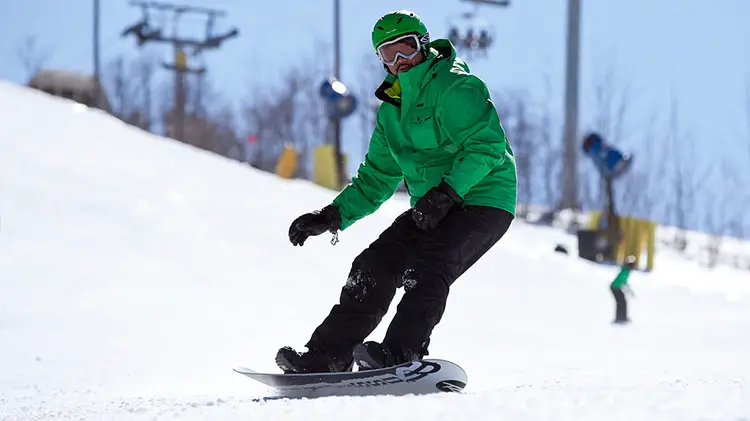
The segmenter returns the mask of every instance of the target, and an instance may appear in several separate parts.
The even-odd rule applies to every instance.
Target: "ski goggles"
[[[420,51],[421,44],[418,35],[414,34],[406,34],[384,43],[377,47],[377,54],[383,64],[390,65],[394,65],[399,57],[409,60],[416,56]]]

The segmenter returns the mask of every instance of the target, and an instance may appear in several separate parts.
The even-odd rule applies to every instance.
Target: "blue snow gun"
[[[355,111],[357,104],[356,98],[344,84],[335,78],[332,77],[327,79],[321,84],[319,93],[326,103],[326,111],[329,118],[340,119],[344,118],[350,115]]]
[[[602,177],[613,180],[619,177],[630,168],[632,161],[632,155],[622,152],[604,141],[598,133],[590,133],[584,139],[582,147],[585,154],[592,159],[597,170]]]

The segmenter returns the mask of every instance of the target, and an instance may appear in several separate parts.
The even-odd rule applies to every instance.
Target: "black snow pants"
[[[615,299],[616,305],[615,319],[614,321],[618,323],[626,322],[628,321],[627,310],[627,303],[625,295],[621,288],[609,287]]]
[[[428,355],[427,349],[433,328],[440,322],[445,309],[450,286],[505,234],[513,219],[513,215],[501,209],[477,206],[465,206],[452,209],[434,229],[425,232],[418,228],[412,218],[410,209],[402,214],[367,248],[354,260],[346,283],[340,293],[339,303],[333,306],[329,314],[315,330],[306,346],[310,349],[316,349],[334,357],[348,359],[354,347],[362,342],[378,325],[388,310],[398,288],[403,286],[405,292],[382,343],[396,352],[406,352],[421,356]]]

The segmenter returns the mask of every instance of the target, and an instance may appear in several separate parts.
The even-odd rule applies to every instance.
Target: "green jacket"
[[[342,230],[375,211],[394,194],[402,179],[410,195],[412,207],[430,189],[444,180],[462,197],[466,205],[481,205],[501,208],[515,215],[517,194],[517,179],[514,155],[484,81],[469,73],[468,65],[456,56],[455,50],[449,40],[436,40],[430,43],[428,59],[406,72],[400,73],[397,78],[389,73],[376,92],[376,96],[384,101],[378,109],[376,122],[367,153],[355,176],[333,201],[342,218]]]
[[[610,286],[611,288],[620,289],[626,285],[627,285],[628,280],[631,270],[626,266],[622,266],[621,270],[616,277],[611,283]]]

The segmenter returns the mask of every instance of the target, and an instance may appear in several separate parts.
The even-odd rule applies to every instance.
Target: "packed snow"
[[[451,359],[466,369],[469,383],[463,394],[392,397],[353,397],[263,401],[269,390],[231,370],[240,364],[262,371],[277,371],[272,358],[281,345],[301,347],[338,297],[353,258],[409,204],[406,198],[397,195],[374,214],[341,233],[335,247],[327,234],[310,239],[304,247],[292,247],[286,233],[294,217],[326,205],[336,193],[302,180],[289,181],[165,138],[148,134],[79,104],[0,82],[0,420],[352,420],[356,419],[453,420],[710,420],[750,420],[750,274],[732,269],[708,270],[663,251],[658,254],[654,273],[633,273],[630,283],[636,295],[629,298],[631,326],[611,325],[615,305],[607,286],[618,270],[552,251],[558,242],[574,248],[576,239],[561,230],[515,222],[506,237],[454,285],[443,322],[434,331],[430,357]],[[372,339],[380,339],[396,307],[395,303]]]

